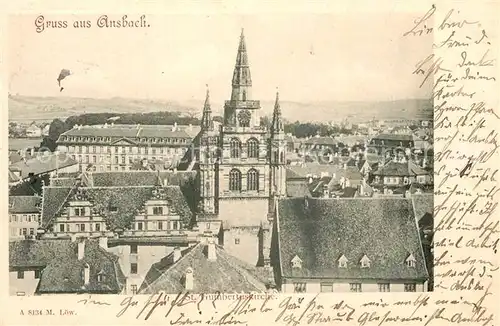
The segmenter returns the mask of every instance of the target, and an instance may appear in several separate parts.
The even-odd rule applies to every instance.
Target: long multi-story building
[[[61,134],[57,142],[58,148],[61,152],[66,152],[74,159],[81,163],[82,169],[89,169],[95,171],[127,171],[148,162],[162,161],[165,168],[175,167],[180,161],[191,144],[192,135],[186,127],[162,125],[129,125],[105,124],[101,125],[83,126],[75,125],[72,129]]]

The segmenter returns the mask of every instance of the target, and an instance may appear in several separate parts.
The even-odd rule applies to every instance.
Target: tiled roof
[[[147,137],[156,138],[165,138],[169,137],[174,138],[192,138],[190,133],[186,132],[185,128],[180,128],[178,127],[176,131],[173,130],[173,126],[163,125],[118,125],[108,125],[105,127],[101,125],[86,126],[76,127],[63,133],[61,136],[79,136],[102,137],[125,138]]]
[[[42,222],[44,228],[48,227],[53,221],[54,216],[60,211],[71,192],[73,188],[69,187],[45,187],[43,192],[42,207]]]
[[[20,161],[12,164],[11,166],[19,168],[21,171],[21,178],[27,178],[31,172],[36,175],[41,174],[47,173],[53,171],[57,169],[62,169],[66,167],[78,164],[78,162],[73,159],[68,155],[62,153],[57,155],[55,154],[46,155],[40,154],[40,155],[25,161]]]
[[[152,267],[139,291],[140,294],[150,294],[162,291],[168,293],[178,293],[184,291],[185,287],[183,279],[186,271],[189,267],[193,269],[194,288],[189,292],[196,293],[215,293],[218,291],[222,293],[261,292],[266,292],[266,286],[261,273],[255,273],[257,268],[251,266],[228,254],[220,247],[216,245],[216,261],[211,261],[207,259],[207,246],[203,244],[197,244],[191,249],[184,250],[183,255],[177,262],[173,263],[173,254],[166,257]]]
[[[413,194],[411,197],[414,206],[416,219],[419,221],[427,215],[434,216],[434,193],[423,193],[421,194]]]
[[[159,183],[164,185],[165,179],[168,186],[179,186],[181,191],[184,196],[184,200],[188,205],[191,211],[195,212],[199,189],[196,185],[196,171],[178,171],[174,172],[166,171],[122,171],[118,172],[92,172],[91,177],[94,187],[114,187],[137,186],[153,186]]]
[[[311,196],[311,194],[308,186],[306,182],[300,181],[289,181],[286,183],[286,187],[287,197],[300,197]]]
[[[76,180],[75,178],[67,177],[62,178],[58,178],[54,177],[55,178],[51,178],[50,183],[51,186],[58,187],[71,187],[75,184]]]
[[[9,262],[10,268],[34,267],[42,267],[43,269],[36,292],[41,293],[112,293],[117,294],[121,292],[125,283],[125,278],[118,264],[118,257],[106,251],[100,247],[97,241],[86,240],[83,260],[78,260],[77,253],[77,243],[66,240],[22,240],[9,243]],[[88,264],[90,272],[89,284],[84,286],[83,274],[84,264]],[[103,276],[102,282],[98,282],[98,274]]]
[[[366,279],[424,279],[428,277],[423,255],[422,248],[411,201],[406,199],[377,199],[367,198],[339,199],[302,199],[297,198],[280,200],[278,204],[278,212],[280,256],[283,276],[288,278],[303,277]],[[405,260],[412,253],[417,259],[416,268],[405,266]],[[359,261],[366,254],[372,263],[370,268],[360,268]],[[290,261],[296,255],[303,261],[301,269],[292,268]],[[338,268],[338,260],[344,254],[349,261],[347,268]]]
[[[411,160],[407,161],[403,163],[397,162],[391,160],[382,166],[379,165],[377,169],[371,173],[374,175],[387,176],[410,176],[425,175],[430,174]]]
[[[154,191],[163,191],[167,199],[172,203],[172,207],[176,214],[180,216],[182,221],[187,224],[191,221],[192,216],[192,212],[179,186],[169,186],[156,188],[152,186],[125,186],[121,187],[82,187],[78,188],[58,187],[45,187],[42,209],[42,218],[44,222],[44,227],[49,227],[53,221],[53,217],[59,215],[66,203],[77,190],[82,192],[93,204],[96,212],[103,215],[107,223],[109,229],[129,229],[131,224],[138,213],[143,207],[147,200],[152,199]],[[117,212],[109,211],[112,206],[116,206]]]
[[[17,241],[9,241],[9,267],[11,268],[42,267],[46,266],[49,262],[65,253],[68,249],[69,241],[63,240],[21,240]]]
[[[40,211],[41,197],[37,196],[9,196],[9,213],[19,214],[26,213],[39,213]]]

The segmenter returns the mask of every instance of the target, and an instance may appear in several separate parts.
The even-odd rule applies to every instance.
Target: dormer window
[[[301,269],[302,267],[302,261],[296,254],[292,260],[291,259],[292,268],[296,268]]]
[[[344,256],[346,255],[343,255],[339,258],[338,263],[339,268],[347,268],[347,263],[348,261],[346,257]]]
[[[362,268],[369,268],[371,264],[371,262],[369,258],[365,255],[364,255],[360,261],[361,267]]]
[[[415,268],[416,266],[416,260],[414,256],[412,255],[414,254],[410,254],[405,261],[406,265],[409,267]]]

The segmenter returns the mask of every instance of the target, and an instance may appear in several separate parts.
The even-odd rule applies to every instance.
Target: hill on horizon
[[[133,113],[167,111],[183,113],[188,116],[201,117],[204,100],[173,101],[150,99],[137,99],[116,97],[103,99],[99,98],[44,97],[16,95],[9,95],[8,103],[9,121],[51,121],[56,118],[64,119],[70,116],[86,113]],[[433,119],[433,104],[431,99],[404,99],[391,101],[368,102],[314,101],[307,103],[280,101],[281,109],[285,119],[292,122],[297,121],[322,122],[348,120],[354,123],[376,119],[384,120],[391,119]],[[262,115],[271,115],[274,105],[274,101],[261,101]],[[211,101],[213,115],[223,115],[223,102]]]

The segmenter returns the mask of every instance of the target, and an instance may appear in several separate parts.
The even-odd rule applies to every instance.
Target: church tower
[[[206,97],[204,105],[201,123],[201,130],[199,136],[200,138],[198,143],[199,148],[197,151],[197,161],[199,164],[199,178],[200,200],[198,209],[200,213],[211,214],[216,214],[218,210],[217,199],[217,188],[218,184],[217,165],[217,158],[218,134],[214,127],[214,125],[211,114],[212,114],[210,103],[210,99],[208,87],[207,88]]]
[[[227,251],[235,254],[249,263],[256,264],[258,260],[262,260],[262,251],[259,243],[258,236],[262,222],[267,220],[269,189],[269,167],[267,153],[266,127],[260,125],[260,101],[252,99],[252,81],[244,33],[242,29],[238,47],[231,85],[232,86],[230,100],[225,101],[223,123],[220,130],[220,145],[222,153],[218,167],[218,193],[219,217],[222,221],[224,226],[224,246]]]

